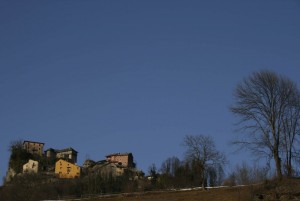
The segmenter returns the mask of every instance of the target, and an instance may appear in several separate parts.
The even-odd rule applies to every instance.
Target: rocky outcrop
[[[9,182],[14,178],[12,177],[16,176],[16,172],[13,170],[15,169],[9,168],[6,174],[5,182]]]

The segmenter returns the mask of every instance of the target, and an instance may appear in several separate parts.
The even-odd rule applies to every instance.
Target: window
[[[67,173],[68,175],[71,171],[71,167],[67,167]]]

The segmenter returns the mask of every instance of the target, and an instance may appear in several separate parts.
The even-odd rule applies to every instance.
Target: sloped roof
[[[78,153],[78,152],[71,147],[67,148],[59,150],[54,150],[57,152],[63,152],[70,151]]]
[[[128,153],[127,152],[123,153],[114,153],[107,155],[106,156],[106,157],[115,156],[123,156],[132,155],[132,153]]]
[[[68,148],[62,149],[56,149],[50,148],[45,151],[45,152],[50,151],[52,151],[56,153],[64,152],[71,151],[77,153],[79,153],[71,147]]]

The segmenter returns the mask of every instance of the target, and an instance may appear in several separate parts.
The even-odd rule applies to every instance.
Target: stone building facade
[[[24,149],[28,152],[32,154],[36,154],[42,156],[44,152],[43,150],[44,146],[44,143],[31,141],[24,141],[23,144],[23,149]]]
[[[116,163],[120,164],[125,167],[134,167],[133,157],[132,153],[113,153],[115,154],[110,154],[106,156],[106,161],[110,162],[111,163]]]
[[[24,164],[23,167],[23,173],[38,173],[39,171],[39,162],[34,160],[29,159],[28,163]]]
[[[69,162],[73,163],[77,163],[77,156],[78,152],[72,148],[70,147],[68,148],[59,150],[57,149],[53,149],[51,148],[46,150],[45,153],[46,157],[49,158],[54,158],[63,159]]]

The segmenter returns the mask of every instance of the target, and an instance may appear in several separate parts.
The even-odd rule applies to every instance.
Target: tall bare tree
[[[289,106],[285,112],[283,120],[283,135],[281,140],[282,144],[281,144],[285,159],[284,164],[284,168],[285,172],[287,175],[289,177],[293,175],[293,167],[292,163],[295,158],[295,157],[299,157],[296,155],[300,153],[298,149],[297,151],[295,145],[297,141],[297,136],[299,136],[300,132],[300,95],[298,94],[293,94],[294,98],[293,96],[289,102]]]
[[[184,144],[187,148],[185,155],[187,160],[193,162],[193,163],[198,165],[201,170],[201,180],[202,186],[204,189],[208,174],[208,170],[213,167],[222,168],[223,164],[224,166],[226,162],[225,156],[220,152],[216,150],[215,144],[213,140],[210,136],[196,135],[197,136],[187,135],[184,139]]]
[[[235,104],[229,109],[240,118],[239,124],[244,131],[246,131],[246,136],[242,139],[237,140],[235,143],[241,145],[241,147],[250,149],[253,153],[273,158],[276,166],[277,176],[280,180],[282,177],[282,153],[287,150],[283,150],[283,146],[289,150],[293,147],[294,139],[298,126],[299,115],[294,112],[299,110],[299,91],[295,83],[287,78],[270,71],[262,71],[254,73],[239,84],[238,84],[234,94]],[[291,133],[294,137],[290,138],[286,134]]]

